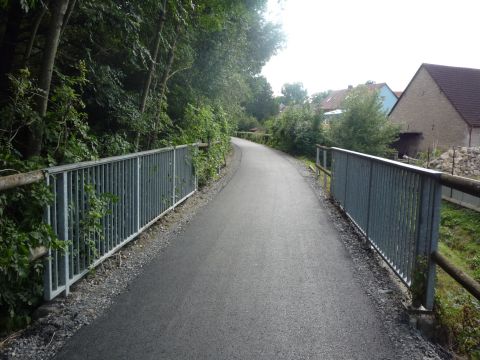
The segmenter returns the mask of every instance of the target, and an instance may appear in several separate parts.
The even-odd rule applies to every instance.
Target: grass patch
[[[437,276],[436,307],[436,312],[439,320],[448,333],[449,340],[455,351],[467,355],[472,359],[480,359],[480,302],[472,296],[452,279],[449,275],[439,269]],[[480,213],[443,201],[441,212],[440,238],[439,251],[453,263],[478,281],[480,281]]]
[[[307,168],[311,168],[315,169],[315,159],[305,156],[297,156],[297,159],[301,160],[306,166]],[[326,177],[327,185],[327,192],[330,192],[330,177],[321,171],[319,171],[318,181],[321,183],[323,188],[324,181],[324,177]]]

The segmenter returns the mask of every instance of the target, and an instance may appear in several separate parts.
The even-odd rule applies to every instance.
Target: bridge
[[[308,359],[383,359],[422,358],[424,349],[413,349],[417,343],[409,336],[399,342],[386,330],[387,322],[359,281],[355,268],[327,209],[289,156],[262,145],[235,138],[233,142],[239,166],[229,183],[185,228],[171,244],[151,261],[125,292],[116,297],[113,306],[102,316],[76,333],[55,358],[60,359]],[[96,264],[137,235],[162,215],[195,192],[196,182],[192,170],[191,153],[198,144],[190,147],[170,148],[102,161],[51,168],[43,176],[56,191],[55,203],[48,209],[47,218],[61,238],[72,239],[67,256],[58,251],[49,253],[46,279],[46,299],[68,293],[70,285],[88,271],[88,257],[98,257]],[[332,195],[370,244],[385,260],[407,287],[412,287],[416,277],[423,279],[418,299],[427,309],[432,306],[435,262],[441,263],[440,254],[435,257],[440,181],[438,173],[338,149],[332,149],[335,160],[333,164]],[[81,243],[82,233],[75,223],[85,206],[82,202],[85,197],[83,184],[87,179],[98,191],[111,193],[122,198],[118,203],[112,203],[110,211],[101,224],[105,230],[104,237],[95,238],[95,255]],[[474,293],[479,290],[471,279],[442,263],[461,282]],[[327,154],[320,156],[321,146],[317,155],[317,167],[327,174]],[[158,171],[168,175],[162,180],[151,180]],[[418,266],[418,259],[427,261],[422,268]],[[468,185],[456,184],[467,191]],[[36,182],[42,176],[32,176]]]

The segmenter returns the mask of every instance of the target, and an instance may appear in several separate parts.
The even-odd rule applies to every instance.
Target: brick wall
[[[388,118],[393,122],[402,125],[402,131],[411,132],[422,132],[417,149],[410,149],[409,153],[412,155],[417,151],[425,151],[436,148],[445,150],[453,146],[469,146],[469,127],[456,111],[426,70],[422,67]],[[480,143],[480,132],[477,132],[476,140]],[[471,146],[476,146],[476,144],[471,144]]]

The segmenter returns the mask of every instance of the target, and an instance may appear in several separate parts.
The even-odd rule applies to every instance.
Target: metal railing
[[[331,171],[328,170],[328,155],[330,148],[320,145],[316,144],[316,160],[315,164],[316,168],[316,175],[319,176],[321,171],[323,178],[323,187],[324,191],[328,191],[328,179],[331,179]],[[322,162],[320,162],[320,156],[321,158]],[[319,155],[322,153],[322,156]]]
[[[66,251],[56,250],[49,250],[45,276],[45,297],[48,301],[63,292],[68,295],[70,286],[86,274],[90,268],[96,266],[143,231],[164,214],[193,194],[197,187],[192,161],[193,150],[194,146],[183,145],[104,159],[98,161],[86,162],[54,167],[46,169],[46,180],[54,195],[54,202],[47,209],[46,220],[60,239],[69,241]],[[93,196],[88,191],[87,185],[94,190],[95,198],[107,193],[112,201],[107,201],[106,215],[101,213],[100,228],[95,231],[85,228],[91,216]]]
[[[425,272],[426,282],[422,302],[426,308],[431,309],[434,303],[435,267],[430,255],[437,249],[437,244],[440,214],[441,188],[439,181],[440,173],[372,156],[336,148],[331,148],[333,157],[331,191],[334,198],[398,276],[404,281],[407,286],[411,286],[416,272]]]
[[[428,309],[432,309],[434,301],[435,279],[435,265],[439,266],[451,276],[480,301],[480,285],[465,273],[450,263],[437,250],[442,186],[448,186],[472,195],[480,195],[480,182],[360,153],[337,148],[330,148],[317,145],[316,168],[331,177],[330,188],[331,195],[366,238],[404,283],[418,293],[421,303]],[[331,152],[331,173],[327,168],[327,152]],[[324,164],[319,164],[322,157]]]
[[[267,144],[270,139],[271,139],[272,135],[262,132],[255,132],[237,131],[236,134],[237,137],[255,142],[263,144]]]
[[[50,225],[58,238],[66,242],[66,250],[55,250],[43,248],[33,249],[36,259],[47,254],[44,275],[44,298],[50,300],[62,293],[68,294],[71,285],[151,225],[167,212],[182,202],[197,190],[197,181],[193,165],[193,153],[199,148],[208,148],[208,144],[198,143],[107,158],[99,160],[53,167],[28,173],[0,177],[0,191],[41,181],[45,181],[53,193],[53,203],[46,208],[44,221]]]

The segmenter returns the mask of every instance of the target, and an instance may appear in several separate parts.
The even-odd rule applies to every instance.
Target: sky
[[[286,37],[286,46],[264,66],[262,73],[269,81],[275,94],[280,96],[283,83],[302,82],[310,95],[320,91],[341,89],[371,80],[379,83],[386,82],[393,91],[403,91],[422,63],[429,63],[453,66],[480,68],[480,0],[474,0],[340,0],[268,0],[267,19],[281,24]]]

